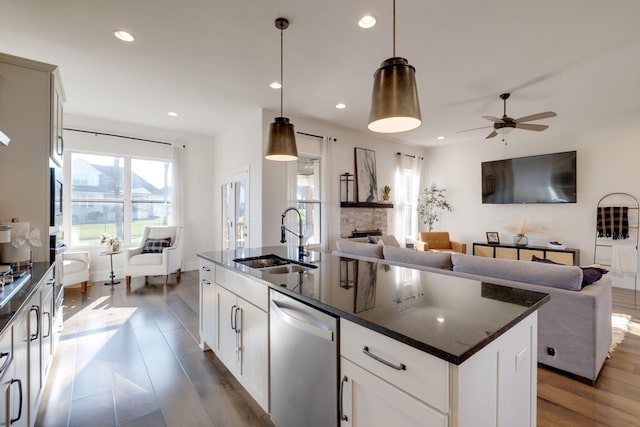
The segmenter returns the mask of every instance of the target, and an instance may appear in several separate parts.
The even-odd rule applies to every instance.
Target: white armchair
[[[178,226],[153,226],[151,227],[145,227],[140,245],[135,248],[129,248],[124,250],[125,278],[126,286],[130,287],[132,276],[145,276],[145,284],[148,284],[148,276],[154,276],[165,275],[165,286],[167,283],[169,274],[176,273],[178,282],[180,279],[182,261],[182,242],[181,236],[182,228]]]
[[[83,293],[87,292],[87,287],[89,283],[89,279],[90,259],[88,251],[78,251],[74,252],[64,252],[62,255],[62,273],[60,278],[62,286],[67,286],[76,284],[80,284]]]

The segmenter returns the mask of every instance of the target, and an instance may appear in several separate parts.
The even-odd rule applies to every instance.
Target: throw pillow
[[[147,239],[144,244],[143,248],[142,253],[162,253],[163,249],[171,246],[170,237],[160,239]]]
[[[583,271],[583,281],[582,285],[584,286],[589,285],[595,282],[601,278],[604,274],[608,273],[608,270],[602,268],[596,267],[581,267]]]
[[[589,285],[595,282],[601,278],[604,274],[608,273],[608,270],[598,267],[591,266],[587,267],[579,267],[582,269],[583,273],[582,287]],[[564,265],[547,259],[540,258],[534,255],[533,254],[532,259],[533,262],[538,262],[550,264]]]

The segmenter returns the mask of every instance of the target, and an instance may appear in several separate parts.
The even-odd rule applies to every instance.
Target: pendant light
[[[395,47],[396,35],[396,1],[393,0],[393,57],[384,61],[374,74],[374,82],[372,94],[372,100],[368,128],[372,131],[382,133],[393,133],[402,132],[414,129],[421,125],[422,121],[415,79],[415,68],[404,58],[396,57]]]
[[[283,31],[288,28],[289,24],[288,20],[284,18],[276,18],[275,25],[280,31],[280,85],[280,117],[276,117],[270,125],[268,140],[267,150],[265,158],[269,160],[280,161],[291,161],[297,159],[297,150],[295,136],[294,126],[289,119],[283,116],[283,90],[284,86],[283,79]]]

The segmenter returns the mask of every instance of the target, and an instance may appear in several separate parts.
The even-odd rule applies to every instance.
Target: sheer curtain
[[[418,200],[421,170],[421,158],[400,153],[397,153],[396,160],[395,185],[397,189],[394,202],[395,220],[395,234],[402,245],[408,241],[413,241],[417,239],[418,231],[418,219],[417,204]]]
[[[184,193],[182,188],[183,184],[182,174],[183,166],[183,150],[187,147],[180,143],[174,143],[172,146],[172,190],[171,217],[173,218],[172,225],[182,225],[182,205],[183,207],[182,198]]]

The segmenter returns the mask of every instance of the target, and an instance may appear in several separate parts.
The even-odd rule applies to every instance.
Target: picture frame
[[[500,242],[499,237],[499,233],[497,232],[486,232],[487,242],[487,243],[492,244],[499,244]]]
[[[356,201],[362,203],[379,203],[377,184],[375,151],[363,148],[355,147],[354,150],[356,178]]]

